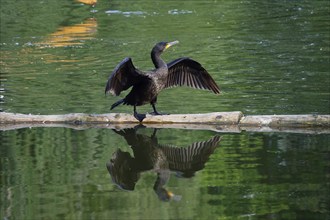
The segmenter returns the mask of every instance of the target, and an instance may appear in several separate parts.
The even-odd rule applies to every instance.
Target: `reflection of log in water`
[[[128,145],[132,146],[133,154],[135,155],[131,156],[129,152],[124,152],[119,149],[113,154],[111,159],[106,165],[114,183],[122,189],[127,190],[134,190],[135,185],[139,179],[141,172],[152,170],[157,173],[157,178],[154,185],[154,189],[160,200],[164,201],[175,200],[179,200],[181,196],[176,195],[164,188],[170,177],[170,172],[175,172],[179,176],[189,178],[194,176],[195,172],[203,169],[205,164],[218,145],[221,138],[217,135],[206,141],[196,142],[187,147],[177,147],[169,145],[163,145],[159,144],[156,135],[156,128],[150,138],[146,135],[138,134],[136,128],[131,128],[118,131],[113,130],[118,134],[124,137]]]

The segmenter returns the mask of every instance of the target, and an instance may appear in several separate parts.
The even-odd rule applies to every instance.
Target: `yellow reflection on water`
[[[94,6],[97,2],[97,0],[75,0],[77,1],[85,4]]]
[[[88,18],[90,19],[86,19],[83,23],[59,28],[56,32],[52,33],[47,37],[45,41],[37,44],[41,47],[59,47],[74,46],[78,46],[84,44],[84,41],[93,39],[97,29],[97,22],[95,18]]]

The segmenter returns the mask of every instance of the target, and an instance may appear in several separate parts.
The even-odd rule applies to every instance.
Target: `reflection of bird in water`
[[[132,148],[134,156],[131,156],[129,152],[124,152],[119,149],[115,152],[107,165],[108,170],[113,180],[121,189],[128,190],[134,190],[135,185],[139,178],[141,172],[152,170],[157,173],[157,179],[154,185],[154,189],[159,198],[164,201],[168,201],[171,199],[177,200],[182,198],[165,189],[164,186],[169,179],[171,171],[176,171],[181,177],[192,177],[196,171],[204,169],[204,165],[219,143],[221,138],[217,135],[206,141],[196,142],[187,147],[176,147],[168,145],[162,145],[158,144],[155,130],[151,137],[141,134],[137,134],[135,129],[125,129],[119,131],[113,130],[118,134],[124,137],[127,142]]]
[[[178,86],[188,86],[193,88],[210,90],[217,94],[220,93],[220,89],[206,70],[202,67],[200,63],[189,58],[179,58],[167,64],[160,58],[161,53],[173,45],[178,43],[178,41],[172,42],[160,42],[154,46],[151,52],[151,56],[155,69],[146,73],[144,73],[134,67],[131,58],[126,58],[120,63],[119,63],[110,76],[106,84],[105,93],[109,92],[117,96],[124,90],[126,90],[132,86],[132,89],[125,98],[118,101],[111,106],[112,109],[121,104],[134,105],[134,117],[141,122],[145,118],[145,114],[138,114],[136,110],[136,106],[140,106],[149,103],[152,105],[154,111],[153,114],[160,115],[155,106],[157,100],[157,96],[162,89]]]

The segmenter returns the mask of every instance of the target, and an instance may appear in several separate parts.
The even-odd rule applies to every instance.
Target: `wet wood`
[[[218,112],[202,114],[178,114],[158,116],[147,115],[146,119],[142,122],[144,126],[152,128],[166,128],[189,129],[210,130],[218,132],[233,132],[235,133],[243,131],[260,132],[282,132],[313,133],[315,134],[324,133],[330,134],[330,115],[261,115],[245,116],[239,111],[233,112]],[[101,128],[120,129],[137,126],[139,123],[132,115],[121,113],[99,114],[88,114],[78,113],[59,115],[42,115],[20,114],[0,112],[0,130],[8,130],[29,127],[66,127],[76,129]]]
[[[149,115],[147,115],[146,119],[142,120],[144,124],[149,123],[159,123],[164,124],[173,123],[200,124],[208,124],[229,125],[237,125],[243,115],[241,111],[236,111],[234,112],[218,112],[199,114],[182,114],[160,115],[155,116]]]
[[[202,124],[177,124],[173,123],[169,124],[162,124],[145,124],[143,125],[148,128],[165,129],[163,128],[172,129],[177,129],[200,130],[207,130],[219,133],[239,133],[243,131],[250,132],[261,132],[265,133],[272,132],[299,133],[306,134],[330,134],[330,127],[307,127],[303,128],[283,127],[270,127],[250,126],[228,125]],[[118,123],[114,124],[98,123],[84,123],[80,124],[58,123],[24,123],[14,124],[0,124],[0,130],[4,131],[9,130],[13,130],[25,128],[33,128],[37,127],[52,128],[59,127],[63,128],[68,128],[78,130],[83,130],[93,128],[122,130],[120,129],[133,128],[140,125],[133,123]]]
[[[309,114],[311,115],[261,115],[247,116],[243,116],[240,120],[239,124],[242,126],[255,126],[266,127],[264,126],[271,127],[329,127],[330,125],[330,115],[315,115]]]
[[[93,128],[108,129],[123,130],[121,129],[133,128],[137,126],[141,126],[141,125],[137,124],[133,123],[103,124],[105,123],[99,124],[92,123],[78,124],[56,123],[35,124],[37,123],[22,123],[18,124],[0,124],[0,130],[12,130],[25,128],[42,127],[50,128],[57,127],[62,127],[69,128],[77,130],[83,130]],[[236,125],[226,125],[222,126],[205,124],[175,124],[146,124],[142,125],[143,126],[148,128],[165,129],[163,128],[172,129],[177,129],[198,130],[207,130],[224,133],[239,133],[241,132],[240,128]]]
[[[134,123],[140,123],[130,114],[120,113],[98,114],[90,114],[76,113],[60,115],[41,115],[19,114],[2,112],[0,115],[0,119],[1,123],[69,123],[73,124],[90,123]],[[184,114],[158,115],[157,116],[151,115],[147,115],[145,119],[143,120],[143,124],[158,123],[166,124],[167,123],[184,123],[188,124],[192,123],[199,124],[238,124],[239,120],[243,115],[241,112],[238,111],[234,112],[219,112],[200,114]]]

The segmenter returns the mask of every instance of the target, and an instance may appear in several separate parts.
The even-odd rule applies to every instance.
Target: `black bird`
[[[132,62],[132,59],[128,57],[118,64],[110,76],[106,84],[105,93],[109,92],[117,96],[124,90],[133,87],[126,97],[116,102],[111,106],[111,110],[121,104],[134,105],[134,117],[141,122],[146,117],[145,114],[138,114],[136,110],[136,106],[140,106],[149,103],[152,105],[154,112],[151,114],[160,115],[155,106],[157,100],[157,96],[162,89],[178,86],[187,86],[198,89],[204,89],[213,91],[216,94],[220,93],[220,89],[206,70],[196,61],[186,57],[176,59],[167,64],[159,56],[168,48],[178,43],[178,41],[171,42],[161,42],[156,44],[151,51],[151,58],[155,67],[155,69],[145,73],[135,68]]]

